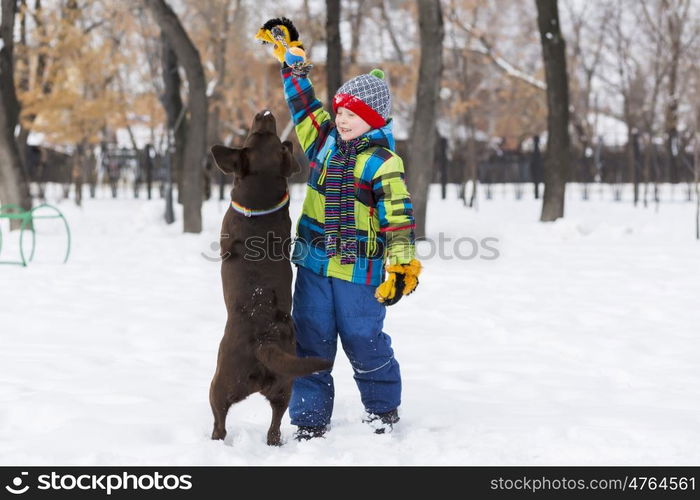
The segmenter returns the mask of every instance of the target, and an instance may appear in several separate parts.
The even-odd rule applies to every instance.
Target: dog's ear
[[[286,177],[290,177],[291,175],[300,171],[301,167],[294,156],[293,151],[293,146],[291,141],[285,141],[282,143],[283,151],[283,157],[282,174]]]
[[[221,145],[216,145],[211,148],[211,153],[219,169],[226,174],[236,174],[242,176],[246,175],[248,172],[248,161],[247,148],[231,148]]]

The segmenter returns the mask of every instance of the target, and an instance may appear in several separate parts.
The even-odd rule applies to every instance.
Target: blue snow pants
[[[367,411],[374,413],[383,413],[399,407],[401,392],[401,380],[399,364],[394,357],[390,337],[382,331],[387,306],[378,302],[374,296],[375,287],[354,283],[336,278],[322,276],[306,268],[298,266],[293,299],[292,315],[296,331],[297,353],[300,357],[316,356],[331,360],[335,358],[338,336],[354,371],[354,378],[360,391],[362,403]],[[299,426],[322,426],[330,423],[334,399],[333,379],[330,370],[299,378],[294,381],[289,410],[292,424]]]

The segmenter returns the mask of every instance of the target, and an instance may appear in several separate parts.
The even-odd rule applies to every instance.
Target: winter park
[[[242,0],[1,0],[0,51],[0,465],[601,465],[698,465],[700,458],[700,26],[700,0],[304,0],[285,2]]]

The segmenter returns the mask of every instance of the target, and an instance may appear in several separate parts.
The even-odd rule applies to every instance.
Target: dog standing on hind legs
[[[280,424],[289,403],[294,378],[329,369],[333,362],[319,358],[297,358],[294,327],[290,313],[292,301],[292,271],[290,262],[291,226],[287,178],[300,168],[293,156],[291,141],[281,142],[277,135],[275,118],[268,110],[257,114],[243,148],[213,147],[211,151],[217,165],[224,173],[234,175],[234,186],[231,193],[231,204],[224,217],[221,233],[221,271],[224,299],[228,314],[225,332],[219,347],[217,366],[210,388],[210,402],[215,419],[212,439],[224,439],[226,435],[226,417],[230,406],[257,392],[263,393],[272,406],[272,420],[267,436],[267,445],[281,445]]]

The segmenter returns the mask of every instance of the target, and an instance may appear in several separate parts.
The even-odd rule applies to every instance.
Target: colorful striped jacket
[[[381,128],[373,129],[366,133],[370,140],[370,147],[358,154],[354,168],[355,184],[355,223],[358,253],[355,264],[341,264],[339,254],[329,259],[326,255],[324,237],[325,203],[325,175],[328,162],[337,149],[337,133],[334,121],[316,97],[310,79],[293,75],[290,68],[281,69],[285,95],[295,126],[298,139],[310,163],[310,170],[302,213],[297,224],[292,261],[323,276],[334,277],[360,284],[377,286],[384,281],[385,273],[384,266],[386,258],[392,264],[409,263],[415,254],[415,228],[411,198],[406,186],[402,159],[394,152],[395,145],[391,119]]]

